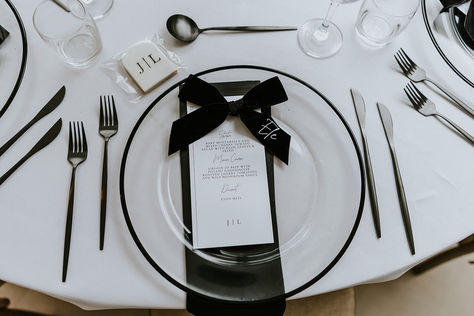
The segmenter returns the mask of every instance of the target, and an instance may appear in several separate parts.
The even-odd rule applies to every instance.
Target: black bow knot
[[[243,99],[244,98],[233,101],[228,101],[229,113],[230,115],[234,116],[238,116],[243,108],[244,108],[244,103]]]
[[[285,91],[278,77],[274,77],[259,84],[245,94],[242,98],[235,101],[227,101],[215,87],[191,74],[180,89],[179,98],[183,101],[191,102],[201,107],[173,122],[170,137],[169,150],[168,154],[170,155],[177,151],[184,149],[190,144],[199,139],[223,123],[228,115],[239,116],[241,120],[249,130],[265,147],[271,153],[287,164],[289,153],[289,148],[291,136],[280,128],[270,115],[255,111],[256,109],[281,103],[288,99]]]

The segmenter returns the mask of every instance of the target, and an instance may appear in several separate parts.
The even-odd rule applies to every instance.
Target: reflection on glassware
[[[82,3],[78,0],[65,0],[61,1],[68,7],[69,13],[52,1],[47,0],[39,4],[33,15],[33,23],[36,30],[42,39],[52,46],[63,60],[68,64],[77,68],[85,68],[91,65],[96,59],[102,49],[101,39],[97,28],[92,18],[87,12]]]
[[[356,32],[364,42],[371,46],[380,47],[389,43],[404,30],[409,23],[416,12],[419,4],[419,0],[405,0],[401,1],[385,0],[365,0],[361,7],[356,25]]]
[[[91,16],[96,20],[100,19],[106,15],[110,10],[113,4],[113,0],[81,0],[84,5]]]
[[[343,38],[342,32],[340,30],[331,20],[339,4],[350,3],[358,0],[331,0],[328,11],[325,18],[311,19],[304,23],[298,30],[298,41],[301,49],[308,55],[315,58],[324,58],[329,57],[337,53],[342,46]]]

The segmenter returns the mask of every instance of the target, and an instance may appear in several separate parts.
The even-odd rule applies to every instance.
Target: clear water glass
[[[84,68],[88,67],[94,63],[102,49],[102,44],[100,35],[94,21],[85,8],[81,1],[77,0],[62,0],[64,7],[57,5],[54,1],[46,0],[38,5],[33,14],[33,23],[36,30],[42,39],[53,47],[59,56],[69,65],[76,68]]]
[[[339,28],[331,20],[339,4],[354,2],[358,0],[331,0],[327,13],[325,18],[317,18],[306,21],[303,25],[298,28],[298,43],[303,52],[312,57],[317,58],[326,58],[334,55],[341,49],[343,41],[343,35]]]
[[[419,0],[365,0],[361,7],[356,24],[356,32],[361,39],[367,44],[371,46],[378,47],[384,46],[388,44],[404,30],[415,14],[419,6]]]

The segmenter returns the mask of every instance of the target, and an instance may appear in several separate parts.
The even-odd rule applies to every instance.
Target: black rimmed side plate
[[[22,81],[26,67],[27,57],[27,38],[25,29],[21,18],[17,10],[10,0],[6,0],[0,3],[0,24],[10,33],[8,38],[0,45],[0,80],[2,83],[2,88],[0,92],[0,118],[4,115],[17,93]]]

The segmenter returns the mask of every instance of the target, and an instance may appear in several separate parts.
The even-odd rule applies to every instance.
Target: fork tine
[[[72,127],[71,122],[69,122],[69,140],[68,151],[71,152],[73,151],[73,144]]]
[[[426,96],[414,85],[412,83],[413,87],[423,101],[424,102],[426,102],[428,100]]]
[[[400,60],[405,67],[407,72],[407,73],[411,73],[413,68],[411,64],[404,58],[403,54],[399,51],[397,54]]]
[[[413,83],[409,83],[407,86],[407,87],[410,92],[412,96],[415,100],[420,106],[424,103],[424,101],[420,96],[418,92],[414,89],[414,87]]]
[[[73,146],[73,152],[76,153],[79,151],[79,145],[77,129],[77,122],[73,122],[74,131],[73,136],[73,141],[74,139]]]
[[[416,102],[420,104],[421,104],[425,103],[421,97],[418,89],[418,93],[414,88],[415,87],[412,82],[411,84],[408,84],[408,88]]]
[[[409,89],[407,84],[407,87],[404,88],[404,91],[407,96],[414,107],[417,108],[419,107],[419,104],[414,98],[411,91]]]
[[[416,67],[416,64],[412,61],[409,58],[403,51],[402,49],[400,54],[401,58],[404,63],[406,64],[408,69],[410,73],[413,72]]]
[[[83,153],[86,153],[86,155],[88,150],[86,136],[83,123],[81,120],[82,139],[82,145]]]
[[[111,107],[110,95],[108,95],[107,98],[107,116],[106,114],[107,120],[107,126],[111,126],[112,124]]]
[[[416,64],[403,49],[404,48],[400,48],[401,51],[406,58],[410,63],[411,64],[414,66],[416,66]]]
[[[113,125],[118,126],[118,118],[115,104],[114,97],[115,96],[111,96],[112,103],[113,119]]]
[[[408,72],[408,71],[404,64],[401,61],[397,54],[394,55],[394,56],[396,60],[396,61],[400,67],[402,71],[406,76]]]
[[[100,115],[99,117],[100,125],[104,125],[104,117],[103,102],[103,98],[104,97],[100,96]]]

